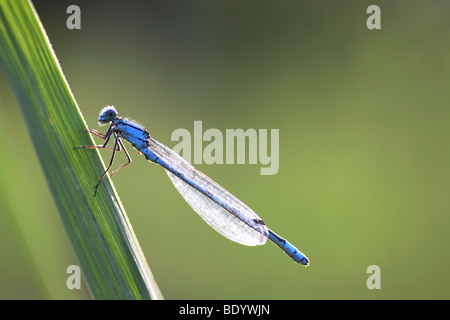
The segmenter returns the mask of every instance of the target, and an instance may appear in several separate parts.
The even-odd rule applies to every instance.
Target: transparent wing
[[[252,246],[265,244],[268,237],[268,230],[261,218],[252,210],[242,202],[222,187],[207,176],[196,169],[175,152],[163,144],[149,137],[149,149],[162,160],[168,164],[168,167],[184,175],[185,179],[193,182],[194,185],[198,185],[219,200],[218,202],[214,201],[192,186],[167,170],[170,179],[178,191],[188,203],[200,216],[204,220],[213,228],[218,232],[229,239],[244,245]],[[226,203],[226,208],[219,203]]]

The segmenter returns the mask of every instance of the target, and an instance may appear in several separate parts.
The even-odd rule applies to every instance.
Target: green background
[[[227,240],[205,224],[187,205],[162,170],[128,148],[134,163],[114,177],[114,182],[159,287],[166,299],[450,299],[449,255],[450,195],[450,106],[450,35],[449,3],[445,1],[163,1],[54,1],[34,2],[67,79],[90,128],[98,129],[97,118],[100,108],[113,103],[121,114],[137,120],[158,140],[172,147],[171,132],[184,127],[192,133],[194,120],[202,120],[204,129],[280,129],[279,173],[272,176],[260,176],[260,165],[195,165],[242,200],[263,218],[268,226],[302,250],[312,260],[308,269],[295,264],[271,243],[261,247],[245,247]],[[84,283],[81,290],[66,289],[66,268],[75,261],[19,110],[5,79],[0,75],[0,111],[2,115],[0,156],[0,299],[71,299],[90,298]],[[66,8],[73,3],[81,7],[81,30],[66,29]],[[366,29],[366,8],[373,3],[381,7],[381,30]],[[381,270],[381,290],[368,290],[366,268],[377,264]]]

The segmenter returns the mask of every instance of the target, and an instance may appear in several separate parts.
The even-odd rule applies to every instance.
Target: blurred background
[[[203,129],[280,129],[279,170],[276,175],[260,175],[261,164],[195,165],[255,210],[269,227],[303,251],[312,260],[308,269],[295,264],[271,243],[260,247],[245,247],[224,238],[204,223],[179,195],[163,171],[132,151],[133,164],[114,177],[114,182],[156,280],[166,299],[449,299],[450,189],[450,87],[449,1],[241,1],[33,1],[88,126],[98,130],[97,118],[100,108],[113,103],[122,115],[137,120],[158,140],[172,147],[171,132],[182,127],[193,133],[194,120],[202,120]],[[0,148],[0,299],[90,299],[88,289],[67,290],[67,266],[76,263],[16,102],[3,76],[0,74],[0,110],[2,117]],[[73,3],[81,8],[81,30],[66,29],[67,7]],[[381,9],[381,30],[368,30],[366,7],[376,3]],[[381,290],[369,290],[366,285],[368,266],[377,264],[381,271]]]

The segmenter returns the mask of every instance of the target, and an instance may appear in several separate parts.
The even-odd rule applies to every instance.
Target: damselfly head
[[[114,121],[116,118],[118,113],[113,106],[108,106],[104,108],[100,112],[98,120],[100,124],[105,124],[109,122]]]

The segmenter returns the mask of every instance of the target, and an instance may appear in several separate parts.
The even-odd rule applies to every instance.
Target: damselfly
[[[112,155],[108,166],[95,187],[94,197],[96,195],[98,187],[113,163],[116,152],[122,150],[129,161],[110,174],[112,175],[131,163],[131,159],[123,144],[122,139],[126,140],[150,161],[158,164],[166,170],[171,181],[179,192],[192,208],[213,228],[218,232],[229,239],[244,245],[252,246],[265,244],[268,238],[297,263],[308,266],[309,262],[307,257],[287,241],[270,230],[256,213],[234,196],[210,178],[196,169],[174,151],[156,140],[142,127],[129,120],[119,117],[117,111],[111,106],[106,106],[100,113],[98,120],[100,124],[112,123],[105,134],[93,129],[86,130],[106,141],[102,146],[81,146],[75,148],[112,149]],[[112,148],[106,147],[112,136],[115,144]]]

